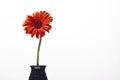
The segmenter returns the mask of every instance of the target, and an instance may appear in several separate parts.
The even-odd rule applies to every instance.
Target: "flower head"
[[[31,34],[31,36],[32,38],[35,34],[37,38],[42,37],[45,35],[45,31],[49,32],[49,31],[51,28],[50,21],[51,23],[53,19],[52,18],[48,12],[44,11],[39,11],[41,12],[36,12],[31,15],[28,15],[26,19],[23,23],[23,27],[26,27],[24,29],[26,32],[26,34]]]

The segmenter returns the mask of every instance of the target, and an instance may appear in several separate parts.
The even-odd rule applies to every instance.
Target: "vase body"
[[[40,66],[30,66],[31,68],[31,72],[29,78],[29,80],[48,80],[46,74],[45,70],[46,66],[44,65]]]

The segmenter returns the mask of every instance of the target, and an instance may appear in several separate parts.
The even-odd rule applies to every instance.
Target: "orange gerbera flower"
[[[35,34],[37,38],[42,37],[45,35],[45,31],[49,32],[49,31],[51,28],[50,21],[51,23],[53,19],[52,18],[48,12],[44,11],[39,11],[41,12],[36,12],[31,15],[28,15],[26,19],[23,23],[23,27],[26,27],[24,28],[27,34],[31,34],[31,36],[32,38]]]

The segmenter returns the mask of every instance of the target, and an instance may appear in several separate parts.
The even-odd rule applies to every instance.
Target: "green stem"
[[[37,61],[36,59],[37,67],[39,65],[39,61],[40,49],[42,38],[40,37],[38,46],[37,53]]]

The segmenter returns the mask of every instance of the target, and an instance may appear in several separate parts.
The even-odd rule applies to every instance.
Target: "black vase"
[[[48,80],[46,74],[45,70],[46,66],[44,65],[40,66],[42,65],[38,66],[30,66],[31,68],[31,74],[30,72],[29,80]]]

